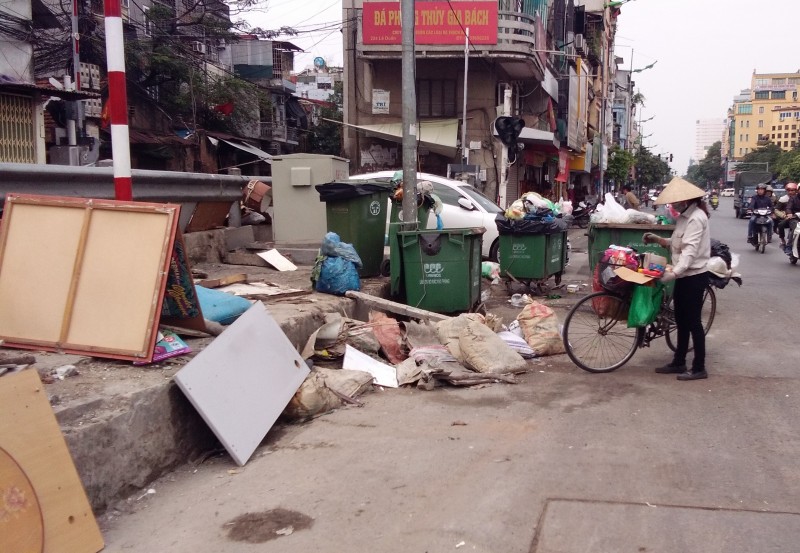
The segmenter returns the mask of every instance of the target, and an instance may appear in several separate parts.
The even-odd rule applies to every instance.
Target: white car
[[[429,181],[433,184],[434,194],[441,199],[443,206],[441,215],[443,226],[447,228],[470,228],[481,227],[485,228],[482,243],[482,256],[496,262],[499,246],[499,234],[495,222],[496,214],[504,212],[499,206],[472,186],[461,181],[450,179],[436,175],[417,172],[417,181]],[[395,170],[388,170],[359,175],[350,175],[349,180],[368,180],[389,182],[395,174]],[[436,216],[431,212],[427,226],[428,230],[436,227]]]
[[[734,195],[734,188],[726,188],[721,191],[720,196],[723,197],[733,197]]]

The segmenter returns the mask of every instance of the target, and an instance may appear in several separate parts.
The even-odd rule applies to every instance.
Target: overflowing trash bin
[[[518,219],[512,219],[503,214],[498,214],[495,221],[500,235],[499,242],[499,250],[500,276],[512,280],[521,281],[533,287],[541,287],[548,278],[554,277],[555,283],[559,285],[567,260],[567,223],[562,218],[554,216],[551,210],[541,210]]]
[[[481,258],[482,236],[486,229],[478,228],[407,231],[398,231],[397,236],[402,253],[403,277],[407,304],[416,307],[440,313],[451,313],[471,310],[479,303],[481,288]]]
[[[342,241],[353,245],[361,260],[362,266],[359,270],[359,277],[380,276],[384,253],[388,198],[392,188],[383,183],[360,182],[354,183],[335,181],[315,186],[321,201],[326,204],[327,230],[338,234]]]

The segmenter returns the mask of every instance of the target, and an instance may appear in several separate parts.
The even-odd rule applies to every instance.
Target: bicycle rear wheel
[[[565,319],[563,331],[563,341],[567,354],[574,363],[584,370],[595,373],[610,372],[622,366],[632,357],[640,343],[644,332],[642,328],[627,328],[629,301],[607,292],[597,292],[583,298],[572,308]]]
[[[703,298],[703,305],[701,313],[701,319],[703,323],[704,333],[708,334],[715,317],[716,309],[716,296],[713,287],[707,284]],[[677,348],[677,331],[674,319],[674,306],[671,298],[668,306],[669,318],[668,329],[665,336],[668,347],[674,352]],[[693,351],[693,345],[691,345],[688,351]]]

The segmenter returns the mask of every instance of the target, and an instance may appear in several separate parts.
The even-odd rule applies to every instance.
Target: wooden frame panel
[[[15,497],[11,511],[0,517],[0,545],[7,545],[11,532],[22,534],[16,542],[25,541],[29,547],[23,551],[42,551],[46,553],[94,553],[103,549],[103,539],[74,464],[41,382],[35,369],[30,369],[0,378],[0,403],[3,407],[3,415],[0,419],[0,451],[5,452],[6,468],[9,459],[18,467],[18,471],[0,470],[0,491]],[[0,516],[4,509],[0,500]]]
[[[166,281],[166,275],[176,234],[179,209],[177,205],[24,195],[7,195],[0,236],[0,336],[9,346],[48,349],[124,359],[149,360],[153,350]]]

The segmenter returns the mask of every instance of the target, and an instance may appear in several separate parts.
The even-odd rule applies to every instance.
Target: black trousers
[[[692,371],[705,371],[705,335],[701,316],[705,289],[708,283],[708,273],[703,273],[676,279],[673,297],[674,311],[677,329],[677,346],[672,365],[680,365],[685,364],[689,346],[689,339],[691,335],[694,350],[694,356],[692,364]]]

